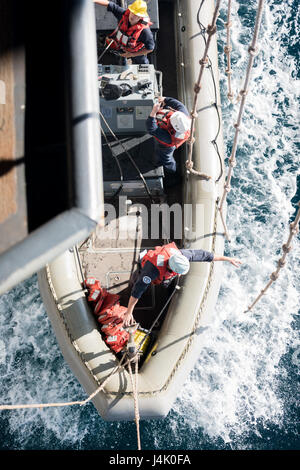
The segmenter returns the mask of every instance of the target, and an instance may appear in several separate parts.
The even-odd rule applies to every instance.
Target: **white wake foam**
[[[246,446],[243,436],[253,433],[259,436],[261,426],[275,425],[284,428],[287,396],[280,389],[281,380],[287,375],[281,359],[291,350],[295,370],[300,374],[299,341],[292,326],[299,309],[299,239],[297,239],[279,278],[260,302],[249,314],[243,312],[265,284],[281,255],[281,244],[287,240],[289,222],[295,213],[291,201],[296,192],[296,175],[299,162],[294,143],[298,131],[297,96],[298,83],[294,79],[296,68],[294,60],[287,52],[286,40],[291,30],[291,1],[283,3],[266,2],[259,53],[253,73],[238,149],[232,191],[229,195],[228,224],[232,238],[231,244],[227,246],[227,253],[241,258],[245,264],[238,270],[227,264],[223,266],[223,284],[217,304],[214,324],[203,333],[198,362],[185,385],[170,414],[162,423],[151,425],[150,448],[166,448],[166,442],[176,449],[187,444],[189,431],[194,439],[188,443],[189,448],[200,449],[208,443],[220,442],[236,447]],[[0,298],[0,366],[1,380],[0,403],[23,403],[50,402],[82,399],[85,394],[63,359],[39,295],[36,279],[34,276]],[[119,448],[118,440],[111,438],[121,427],[116,423],[103,423],[92,408],[86,415],[82,409],[74,408],[10,412],[5,414],[14,448],[27,448],[32,445],[31,438],[36,435],[41,448],[46,448],[52,436],[63,445],[80,448],[82,440],[93,430],[95,443],[101,448]],[[251,38],[256,1],[234,3],[232,38],[233,52],[233,88],[237,93],[242,87],[247,58],[247,45]],[[225,148],[230,154],[238,108],[226,102],[226,87],[224,59],[220,58]],[[219,31],[219,38],[225,46],[225,31]],[[219,25],[226,20],[225,8],[221,13]],[[296,44],[296,38],[292,36],[289,43]],[[237,18],[237,11],[242,11],[242,18]]]

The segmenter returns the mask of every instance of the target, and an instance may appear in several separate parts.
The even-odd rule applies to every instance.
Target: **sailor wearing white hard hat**
[[[237,267],[242,263],[239,259],[219,255],[215,255],[211,252],[199,249],[198,250],[178,249],[174,242],[167,245],[158,246],[153,250],[148,250],[142,258],[140,268],[136,273],[136,280],[132,283],[134,284],[132,289],[128,304],[128,308],[124,318],[124,326],[134,323],[133,312],[134,308],[138,301],[151,283],[155,285],[161,284],[168,285],[179,275],[185,275],[189,272],[190,266],[190,262],[200,262],[227,261]]]
[[[154,137],[156,146],[155,155],[156,164],[164,167],[166,176],[172,179],[175,175],[177,167],[174,155],[175,150],[188,140],[190,135],[191,121],[188,110],[183,103],[176,99],[171,97],[160,97],[159,102],[154,105],[150,114],[146,122],[146,128],[149,134]]]

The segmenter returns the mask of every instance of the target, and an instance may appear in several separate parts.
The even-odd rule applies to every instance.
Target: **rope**
[[[144,184],[144,185],[149,197],[152,204],[156,204],[151,194],[145,179],[133,159],[124,145],[117,137],[112,130],[109,125],[100,111],[100,114],[105,124],[109,130],[116,142],[120,144],[125,152],[129,158],[131,162],[137,171]],[[118,159],[114,154],[112,148],[109,143],[106,137],[106,135],[105,139],[117,163],[118,164],[120,173],[122,180],[121,184],[119,188],[116,192],[113,197],[116,197],[122,189],[123,185],[123,176],[121,168]],[[169,244],[169,240],[168,233],[163,222],[163,218],[162,220],[162,235],[167,241]],[[103,131],[101,127],[101,132],[105,135]]]
[[[132,387],[133,391],[134,401],[135,421],[136,425],[137,435],[138,450],[141,450],[140,432],[139,427],[139,420],[140,420],[138,404],[138,360],[136,357],[135,364],[135,382],[133,379],[132,369],[131,366],[131,362],[129,362],[129,370]]]
[[[144,177],[137,166],[133,159],[124,145],[117,137],[112,130],[102,114],[100,110],[100,115],[116,142],[120,144],[126,154],[129,158],[133,166],[134,166],[143,182],[146,190],[150,199],[153,204],[155,203],[150,192],[147,184]]]
[[[112,155],[115,160],[119,170],[120,176],[120,180],[121,182],[119,187],[115,193],[112,197],[115,198],[121,191],[123,187],[123,183],[124,179],[123,172],[118,158],[115,154],[109,141],[108,140],[106,135],[101,126],[101,132],[106,142],[106,143],[110,150]]]
[[[216,32],[216,22],[219,11],[220,5],[220,0],[217,0],[216,5],[213,16],[212,24],[207,26],[207,31],[208,37],[202,59],[199,61],[200,65],[200,69],[197,82],[195,83],[194,90],[194,94],[193,107],[191,113],[191,123],[190,136],[188,141],[189,145],[188,158],[186,162],[186,167],[189,173],[199,176],[198,178],[208,180],[212,178],[208,175],[197,171],[193,169],[192,155],[193,149],[193,144],[195,140],[193,136],[195,128],[195,120],[197,116],[197,111],[196,113],[198,96],[201,88],[201,82],[203,74],[204,68],[208,62],[208,50],[211,42],[211,38]]]
[[[167,300],[159,313],[155,318],[150,328],[147,333],[143,338],[139,345],[139,347],[136,352],[136,355],[137,357],[145,341],[150,335],[152,331],[152,330],[166,308],[167,306],[170,302],[176,291],[180,290],[180,288],[178,285],[178,280],[177,278],[176,283],[174,289]]]
[[[81,282],[84,289],[86,290],[85,276],[84,275],[81,261],[77,245],[74,245],[74,251],[76,255],[77,262],[79,267],[81,278]]]
[[[285,263],[285,259],[287,255],[292,249],[291,243],[294,236],[300,231],[298,226],[300,218],[300,201],[298,201],[298,210],[294,222],[290,224],[289,229],[290,229],[290,233],[288,238],[287,243],[282,245],[283,254],[281,258],[277,261],[277,268],[270,276],[270,280],[262,290],[255,300],[252,303],[244,313],[248,313],[266,292],[273,282],[275,282],[279,276],[280,269],[284,267]]]
[[[246,74],[244,85],[244,88],[240,92],[241,99],[239,112],[237,122],[234,126],[235,128],[235,133],[232,151],[229,160],[229,169],[228,173],[227,178],[224,185],[224,189],[220,204],[219,209],[227,240],[230,241],[224,217],[222,212],[223,206],[227,196],[231,189],[230,185],[233,169],[236,165],[236,153],[238,140],[243,112],[245,106],[246,96],[248,92],[248,88],[250,79],[250,74],[253,64],[255,55],[257,54],[257,45],[256,47],[261,22],[264,4],[264,0],[259,0],[259,2],[256,19],[252,43],[248,48],[249,58]]]
[[[205,307],[207,300],[213,281],[214,267],[214,262],[210,263],[209,274],[206,283],[203,296],[202,297],[198,312],[195,319],[189,339],[186,344],[180,356],[177,360],[169,376],[166,381],[161,388],[153,391],[139,392],[144,398],[149,396],[153,397],[167,390],[173,378],[178,371],[185,358],[189,352],[198,328],[199,328],[199,322],[202,317],[204,307]],[[212,243],[211,251],[215,252],[216,241],[217,233],[217,228],[218,204],[219,200],[217,199],[215,202],[214,221],[212,231],[213,236]],[[132,392],[120,391],[111,391],[110,394],[115,396],[124,395],[128,395]]]
[[[231,77],[232,73],[231,66],[231,56],[230,54],[232,50],[231,41],[231,36],[230,29],[232,25],[231,20],[231,0],[228,0],[227,22],[225,23],[227,32],[226,39],[226,45],[224,48],[224,52],[227,58],[227,68],[225,72],[227,76],[228,88],[228,92],[227,96],[230,101],[232,102],[234,96],[232,91],[231,82]]]
[[[112,44],[114,40],[112,38],[111,40],[100,56],[99,58],[98,56],[98,61],[99,63],[101,59],[106,52],[110,47]]]
[[[221,128],[221,118],[219,110],[218,100],[218,96],[216,84],[215,75],[213,69],[211,60],[208,55],[209,66],[208,64],[207,68],[210,72],[213,84],[215,98],[213,103],[200,109],[197,109],[198,116],[200,112],[210,107],[214,107],[216,111],[218,118],[218,129],[215,137],[211,142],[213,145],[218,156],[220,167],[220,173],[218,177],[215,181],[217,183],[221,178],[223,174],[223,164],[222,160],[217,143],[217,139],[219,135]],[[197,13],[197,22],[199,27],[200,33],[203,39],[205,46],[207,42],[205,35],[206,29],[199,19],[201,9],[203,6],[204,0],[202,0]]]
[[[9,405],[0,405],[0,410],[13,410],[18,409],[35,408],[58,407],[78,405],[84,405],[96,396],[105,386],[113,375],[118,372],[119,369],[127,365],[127,362],[122,367],[122,363],[126,356],[124,354],[118,366],[116,366],[113,370],[96,390],[86,399],[82,401],[78,401],[59,403],[35,404],[31,404]]]

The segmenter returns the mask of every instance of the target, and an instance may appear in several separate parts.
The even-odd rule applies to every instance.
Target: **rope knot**
[[[207,28],[207,33],[208,35],[212,35],[216,33],[216,25],[208,25]]]
[[[256,56],[258,53],[258,49],[257,47],[249,46],[248,51],[248,53],[252,56]]]
[[[226,69],[225,72],[227,75],[232,75],[232,73],[233,73],[231,69]]]
[[[232,22],[230,21],[228,22],[226,22],[225,25],[228,29],[229,28],[232,26]]]
[[[246,96],[248,92],[247,90],[242,90],[244,89],[240,90],[239,94],[241,95],[239,96]]]
[[[208,63],[208,58],[206,57],[201,59],[200,58],[199,63],[200,65],[204,65]]]
[[[197,82],[194,87],[194,92],[197,94],[200,92],[201,86],[200,84],[199,86]]]
[[[236,160],[232,155],[229,159],[229,163],[232,168],[235,168],[237,164],[236,161]]]
[[[188,159],[185,163],[186,168],[189,170],[191,170],[193,167],[193,162],[189,160]]]
[[[294,223],[291,223],[290,226],[290,230],[291,234],[295,235],[296,234],[299,232],[299,228],[297,224],[296,227]]]
[[[225,54],[230,53],[232,50],[232,46],[225,46],[224,49]]]
[[[285,244],[281,246],[283,247],[282,248],[284,252],[285,253],[289,253],[291,251],[292,247],[293,246],[287,246],[289,245]]]
[[[286,263],[287,262],[281,259],[279,259],[277,263],[277,266],[280,268],[284,267]]]
[[[279,276],[279,274],[275,272],[274,272],[270,275],[270,279],[273,281],[276,281]]]

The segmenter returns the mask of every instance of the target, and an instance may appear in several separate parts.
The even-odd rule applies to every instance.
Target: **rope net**
[[[231,53],[232,49],[231,42],[231,34],[230,30],[232,26],[231,17],[231,0],[228,0],[227,21],[225,24],[227,33],[226,36],[226,45],[224,48],[224,52],[226,56],[227,60],[227,68],[225,71],[226,76],[227,74],[228,93],[227,95],[228,99],[232,102],[234,97],[232,90],[231,77],[232,73],[231,64]]]
[[[299,231],[299,226],[298,226],[300,218],[300,201],[298,201],[298,208],[296,216],[294,222],[290,224],[290,231],[288,239],[286,243],[282,245],[283,254],[281,258],[277,261],[277,268],[270,276],[270,280],[262,290],[255,300],[252,303],[244,313],[249,312],[254,306],[262,297],[266,292],[271,285],[278,279],[280,270],[283,268],[286,262],[286,258],[287,254],[291,251],[292,247],[291,243],[293,238]]]
[[[193,106],[191,112],[191,121],[190,136],[188,140],[189,147],[188,154],[188,158],[186,162],[186,167],[189,173],[196,175],[201,179],[207,180],[211,179],[211,176],[200,172],[193,169],[193,163],[192,159],[193,145],[195,140],[193,136],[195,128],[195,121],[197,117],[197,106],[198,96],[201,89],[201,82],[205,66],[208,64],[208,52],[210,45],[212,36],[216,33],[216,23],[219,12],[221,0],[217,0],[212,20],[212,24],[207,26],[207,31],[208,37],[202,59],[199,60],[200,68],[197,82],[195,84],[194,89],[194,93]]]
[[[224,216],[222,210],[228,194],[231,189],[230,185],[234,167],[236,166],[236,154],[239,135],[241,128],[241,123],[246,101],[246,97],[248,93],[251,72],[254,62],[254,58],[257,54],[258,50],[257,46],[258,36],[262,19],[264,4],[264,0],[259,0],[255,24],[252,42],[248,49],[249,57],[243,89],[239,92],[241,98],[239,111],[237,121],[234,125],[235,131],[234,140],[230,158],[229,159],[229,168],[227,177],[224,186],[224,190],[221,199],[219,210],[222,222],[227,240],[230,240]]]

